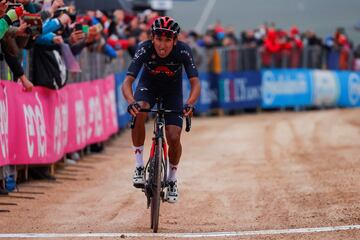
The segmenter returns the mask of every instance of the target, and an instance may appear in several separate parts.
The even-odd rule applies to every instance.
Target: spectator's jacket
[[[8,30],[10,25],[4,18],[1,18],[0,21],[0,39],[2,39],[5,34]]]
[[[35,86],[42,86],[53,89],[59,89],[66,85],[67,76],[66,67],[61,56],[60,45],[49,46],[37,44],[34,46],[33,63],[33,82]]]
[[[59,20],[55,18],[56,19],[51,19],[46,21],[43,25],[43,30],[42,35],[39,36],[36,40],[36,44],[47,45],[55,46],[54,45],[53,40],[56,35],[54,32],[55,32],[60,29],[61,29],[62,26]]]

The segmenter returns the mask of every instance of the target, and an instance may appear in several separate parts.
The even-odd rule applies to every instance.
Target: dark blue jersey
[[[183,65],[188,78],[194,77],[198,77],[198,72],[194,62],[190,47],[185,42],[178,41],[168,56],[164,58],[160,58],[157,54],[151,40],[149,40],[140,44],[130,65],[127,74],[136,78],[142,67],[144,68],[139,80],[139,86],[147,88],[155,93],[159,93],[163,94],[177,92],[182,93],[182,75]]]

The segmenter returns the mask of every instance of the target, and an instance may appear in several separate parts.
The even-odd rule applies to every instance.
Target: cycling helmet
[[[174,38],[177,37],[180,32],[180,27],[178,23],[172,18],[167,16],[163,16],[165,17],[160,17],[156,19],[153,23],[151,27],[151,30],[154,35],[165,36]]]

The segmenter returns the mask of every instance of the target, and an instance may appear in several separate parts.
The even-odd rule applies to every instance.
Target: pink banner
[[[6,165],[29,164],[44,164],[56,162],[66,153],[81,149],[89,144],[106,140],[110,135],[117,132],[118,128],[116,114],[115,89],[115,80],[113,74],[103,79],[89,82],[70,84],[64,88],[58,91],[51,90],[37,86],[31,93],[23,92],[22,87],[15,83],[4,81],[0,81],[0,166]]]

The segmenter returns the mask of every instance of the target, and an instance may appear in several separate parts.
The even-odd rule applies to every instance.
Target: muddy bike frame
[[[158,232],[160,207],[160,200],[165,201],[164,197],[165,195],[165,190],[168,185],[167,181],[168,153],[167,145],[164,136],[165,118],[165,114],[183,114],[183,112],[179,111],[164,109],[163,106],[162,98],[157,98],[156,101],[157,109],[140,109],[140,112],[150,112],[156,115],[154,123],[154,135],[152,139],[152,144],[149,159],[145,167],[145,185],[143,191],[147,198],[147,207],[152,209],[150,219],[152,228],[154,233]],[[188,115],[186,118],[186,127],[185,131],[189,132],[191,128],[191,119]],[[132,130],[135,126],[136,117],[133,117],[131,123]]]

